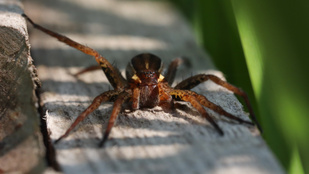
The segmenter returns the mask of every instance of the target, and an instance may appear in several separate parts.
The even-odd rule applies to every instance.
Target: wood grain
[[[78,129],[69,136],[54,146],[56,153],[55,159],[59,164],[63,173],[228,173],[284,173],[282,169],[260,136],[256,128],[238,124],[222,117],[212,111],[207,110],[216,120],[225,133],[224,137],[219,136],[215,129],[205,120],[189,105],[185,103],[178,103],[178,110],[167,113],[158,107],[131,112],[126,105],[116,123],[104,148],[97,148],[111,113],[112,103],[104,103],[92,114],[81,123]],[[212,73],[224,78],[222,74],[215,68],[209,57],[197,44],[191,30],[186,22],[169,3],[160,1],[98,1],[92,0],[82,1],[64,0],[60,1],[50,0],[42,2],[38,0],[30,0],[25,3],[26,13],[35,21],[44,26],[61,33],[79,42],[87,45],[97,50],[112,63],[116,64],[123,73],[127,63],[134,56],[143,52],[150,52],[162,58],[166,65],[175,57],[184,56],[190,59],[191,67],[182,67],[176,77],[178,82],[184,78],[196,73]],[[72,74],[88,66],[97,64],[94,59],[51,38],[36,30],[31,30],[31,38],[32,50],[39,76],[43,85],[40,99],[46,114],[46,120],[51,139],[55,140],[62,135],[79,114],[89,105],[94,97],[111,88],[102,72],[98,71],[81,75],[77,80]],[[243,118],[247,118],[247,113],[243,112],[243,107],[231,92],[210,82],[206,82],[193,90],[203,94],[209,99],[229,112]]]
[[[20,15],[22,12],[22,6],[20,2],[16,0],[10,1],[1,1],[0,4],[0,173],[39,173],[43,171],[46,165],[45,158],[44,147],[39,124],[40,124],[39,115],[35,106],[36,101],[35,90],[37,79],[30,55],[30,46],[28,40],[28,35],[25,21]]]

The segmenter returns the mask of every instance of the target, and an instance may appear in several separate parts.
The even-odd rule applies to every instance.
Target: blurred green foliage
[[[242,88],[249,93],[249,97],[254,100],[255,110],[259,112],[260,118],[264,131],[263,136],[272,150],[288,173],[309,173],[309,125],[309,110],[307,106],[309,103],[309,80],[306,78],[309,73],[309,1],[259,1],[237,0],[226,1],[210,0],[171,0],[178,6],[192,24],[196,33],[197,38],[211,56],[217,67],[225,73],[228,81]]]

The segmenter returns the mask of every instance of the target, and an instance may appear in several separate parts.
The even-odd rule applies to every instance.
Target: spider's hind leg
[[[210,80],[218,85],[219,85],[225,88],[242,97],[244,100],[248,108],[251,118],[261,132],[263,132],[261,127],[257,120],[250,102],[248,97],[246,93],[242,90],[241,89],[236,87],[231,84],[227,83],[227,82],[222,80],[218,77],[214,75],[206,74],[200,74],[188,78],[176,85],[175,89],[191,89],[203,82]],[[222,114],[226,116],[228,115]]]
[[[229,113],[222,108],[222,107],[215,104],[210,101],[204,96],[191,91],[189,92],[193,94],[192,95],[196,97],[199,102],[204,106],[218,113],[219,114],[231,119],[238,121],[240,123],[245,123],[251,125],[253,125],[253,123],[249,121],[244,120]]]
[[[170,86],[174,81],[176,73],[176,72],[178,68],[183,62],[184,61],[180,58],[177,58],[175,59],[170,63],[166,73],[164,76],[167,81]]]
[[[176,74],[176,72],[179,66],[183,64],[187,66],[188,67],[192,66],[191,65],[190,60],[188,58],[184,57],[180,57],[175,59],[170,63],[168,68],[167,71],[164,76],[167,81],[169,85],[173,85],[172,84],[174,81]]]
[[[175,89],[170,92],[170,95],[177,99],[181,99],[179,100],[190,102],[193,107],[205,118],[210,122],[213,127],[217,130],[220,135],[224,135],[224,133],[217,123],[213,120],[213,119],[206,111],[203,106],[199,101],[194,95],[192,95],[191,91],[183,90],[179,90]]]
[[[63,35],[57,33],[41,26],[33,22],[26,14],[22,14],[22,16],[30,22],[33,26],[35,28],[53,37],[58,39],[59,41],[64,43],[84,53],[89,55],[94,56],[97,62],[103,70],[110,83],[114,88],[115,89],[122,89],[126,86],[126,82],[125,78],[121,75],[120,71],[116,68],[110,63],[108,62],[106,58],[102,56],[95,50],[87,46],[81,44]]]

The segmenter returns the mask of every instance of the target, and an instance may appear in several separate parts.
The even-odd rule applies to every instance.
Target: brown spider
[[[168,107],[172,107],[174,100],[189,102],[203,117],[207,119],[218,132],[221,135],[225,134],[217,124],[209,115],[204,108],[205,107],[209,108],[224,116],[242,123],[252,125],[254,124],[250,122],[237,117],[227,112],[220,107],[210,101],[205,97],[189,90],[201,83],[210,80],[219,85],[222,86],[240,96],[243,97],[248,108],[252,119],[261,132],[261,128],[256,119],[246,93],[240,89],[228,83],[213,75],[199,74],[186,79],[181,82],[174,87],[170,86],[174,80],[176,69],[182,61],[181,59],[176,59],[171,63],[165,76],[165,77],[161,74],[162,70],[162,63],[160,58],[152,54],[140,54],[132,58],[132,59],[128,64],[126,70],[126,79],[121,75],[120,71],[111,64],[102,56],[96,51],[91,48],[78,43],[64,36],[54,32],[34,23],[30,18],[23,14],[22,16],[26,18],[34,27],[57,39],[62,42],[83,52],[86,54],[94,56],[96,60],[104,72],[107,78],[114,89],[105,92],[97,96],[89,107],[81,113],[70,127],[60,138],[56,140],[56,143],[66,136],[83,120],[91,113],[100,106],[101,103],[110,101],[114,102],[113,109],[106,129],[102,140],[99,146],[103,146],[106,141],[124,102],[131,102],[131,108],[134,110],[141,108],[152,108],[156,106]],[[96,69],[94,66],[77,73],[79,74]]]

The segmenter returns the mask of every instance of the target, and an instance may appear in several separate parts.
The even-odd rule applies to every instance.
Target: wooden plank
[[[28,40],[28,35],[25,21],[20,15],[22,12],[21,4],[19,0],[0,1],[0,173],[39,173],[43,171],[46,165],[43,141],[41,136],[39,115],[35,106],[36,101],[35,90],[35,83],[37,79],[30,55],[30,46]]]
[[[139,110],[132,112],[126,109],[120,114],[105,148],[97,148],[112,109],[112,103],[107,103],[102,105],[81,124],[77,130],[58,144],[53,144],[56,151],[56,160],[64,173],[228,173],[284,173],[255,128],[239,124],[221,117],[213,111],[206,110],[214,117],[225,133],[224,137],[219,136],[212,126],[206,121],[189,105],[182,103],[180,109],[169,113],[163,112],[161,108]],[[160,1],[98,1],[94,0],[82,1],[65,0],[59,1],[48,1],[30,0],[25,3],[26,12],[35,21],[49,28],[97,50],[111,62],[117,65],[123,73],[127,63],[133,56],[143,52],[151,52],[161,57],[165,63],[169,63],[174,57],[183,56],[190,58],[191,67],[182,67],[177,77],[177,81],[196,73],[212,73],[224,78],[211,62],[209,57],[196,43],[191,30],[184,20],[170,4]],[[52,141],[61,136],[74,120],[91,102],[95,96],[111,88],[102,72],[98,71],[82,75],[77,80],[72,74],[90,65],[97,64],[93,58],[60,43],[37,30],[33,30],[31,36],[32,49],[39,75],[43,85],[40,99],[46,112],[47,125]],[[242,106],[231,92],[210,82],[207,82],[193,89],[230,112],[246,120],[248,114],[244,112]]]

